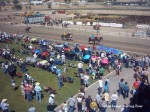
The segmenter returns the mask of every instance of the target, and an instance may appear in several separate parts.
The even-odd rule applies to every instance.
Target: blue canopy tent
[[[122,52],[121,51],[117,49],[104,46],[96,46],[96,50],[100,51],[109,52],[110,52],[117,55],[122,54]]]

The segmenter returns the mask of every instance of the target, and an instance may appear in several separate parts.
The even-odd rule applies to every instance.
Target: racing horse
[[[94,38],[93,40],[90,36],[88,41],[90,45],[91,41],[94,45],[97,44],[101,44],[101,42],[103,39],[103,37],[94,37]]]
[[[97,24],[93,26],[93,29],[96,30],[100,30],[101,25]]]
[[[64,40],[74,40],[72,39],[73,35],[74,34],[68,33],[67,35],[63,35],[65,34],[61,35],[61,39]]]
[[[30,31],[31,27],[26,27],[25,30],[26,33],[30,33]]]

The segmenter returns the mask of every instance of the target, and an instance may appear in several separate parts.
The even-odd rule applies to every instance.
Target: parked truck
[[[25,24],[31,24],[40,23],[44,23],[45,21],[45,15],[38,12],[39,13],[32,14],[34,15],[26,16],[24,19]]]

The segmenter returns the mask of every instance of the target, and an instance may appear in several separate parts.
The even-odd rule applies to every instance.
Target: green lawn
[[[45,71],[39,68],[28,67],[28,71],[33,78],[37,81],[41,83],[42,89],[43,87],[43,85],[49,86],[55,89],[56,89],[57,93],[55,99],[57,105],[59,105],[66,100],[72,95],[75,95],[78,91],[80,87],[80,82],[78,78],[74,77],[74,72],[78,69],[76,68],[66,68],[68,69],[66,74],[65,75],[65,76],[69,76],[75,78],[75,82],[72,84],[66,83],[65,82],[63,87],[60,91],[58,88],[57,80],[56,75],[51,73],[47,71]],[[7,98],[10,105],[10,110],[14,110],[17,112],[26,112],[29,107],[34,106],[37,108],[38,112],[44,112],[46,111],[46,107],[48,103],[49,94],[43,91],[44,96],[42,100],[42,102],[36,102],[34,98],[32,102],[29,102],[23,99],[20,88],[14,92],[11,87],[9,75],[3,75],[1,69],[0,71],[0,92],[0,100],[4,99],[2,98]],[[14,44],[9,44],[10,48],[20,49],[21,47],[20,45]],[[19,86],[22,80],[23,79],[20,79],[16,78],[16,85]],[[0,44],[0,48],[4,47],[5,49],[6,44]],[[19,56],[23,58],[27,57],[25,55],[23,55],[25,56]],[[70,63],[78,63],[74,61],[73,61]],[[0,57],[0,61],[3,61],[2,57],[1,59]],[[16,55],[19,55],[19,53],[16,53]],[[59,67],[62,69],[63,69],[63,67]]]
[[[72,84],[66,83],[65,82],[63,87],[60,91],[58,88],[58,85],[56,75],[51,73],[52,72],[45,71],[39,68],[27,67],[28,69],[28,73],[37,81],[41,83],[42,89],[44,85],[49,86],[55,89],[56,89],[57,93],[55,99],[57,105],[59,105],[68,99],[71,95],[76,95],[74,94],[78,93],[80,86],[80,82],[79,78],[75,77],[73,73],[77,71],[77,68],[73,68],[67,67],[67,72],[66,74],[62,73],[66,76],[69,76],[75,79],[74,83]],[[42,100],[42,102],[36,102],[35,97],[32,102],[28,102],[28,101],[23,99],[20,88],[14,92],[11,87],[10,79],[8,75],[3,75],[1,69],[0,70],[0,100],[4,99],[4,98],[8,99],[8,103],[10,104],[10,110],[15,110],[15,112],[27,112],[28,108],[32,106],[36,107],[37,111],[38,112],[46,112],[46,107],[48,103],[49,94],[43,91],[44,96]],[[12,48],[19,49],[22,47],[20,45],[14,44],[10,44],[11,49]],[[19,87],[22,80],[23,79],[16,78],[15,77],[16,85]],[[71,61],[67,60],[67,62],[76,64],[79,62],[75,61]],[[4,47],[7,45],[1,43],[0,46],[0,48]],[[90,84],[94,82],[91,79],[90,78]],[[23,55],[25,56],[19,56],[23,58],[27,57],[25,55]],[[0,56],[0,61],[4,61],[3,60]],[[88,66],[84,64],[84,68]],[[63,66],[60,66],[61,69],[63,69]],[[16,53],[16,55],[20,55],[18,54]],[[19,72],[19,69],[18,70]]]

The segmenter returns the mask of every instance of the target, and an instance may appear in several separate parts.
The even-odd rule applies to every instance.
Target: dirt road
[[[113,35],[111,36],[106,36],[108,37],[103,39],[105,40],[101,43],[104,45],[111,47],[117,48],[124,51],[130,51],[127,53],[135,53],[133,52],[148,54],[150,53],[150,40],[143,39],[127,38],[117,37],[113,37]],[[20,26],[13,26],[0,24],[1,27],[0,28],[1,31],[6,31],[16,33],[20,32],[26,35],[37,37],[50,39],[52,40],[56,40],[60,42],[61,40],[60,36],[61,36],[66,29],[51,28],[47,28],[40,26],[42,27],[32,27],[31,32],[32,33],[25,33],[24,28],[26,27]],[[90,35],[86,33],[84,33],[82,34],[76,31],[73,31],[73,39],[74,39],[73,43],[79,43],[89,45],[88,42],[88,38]]]

